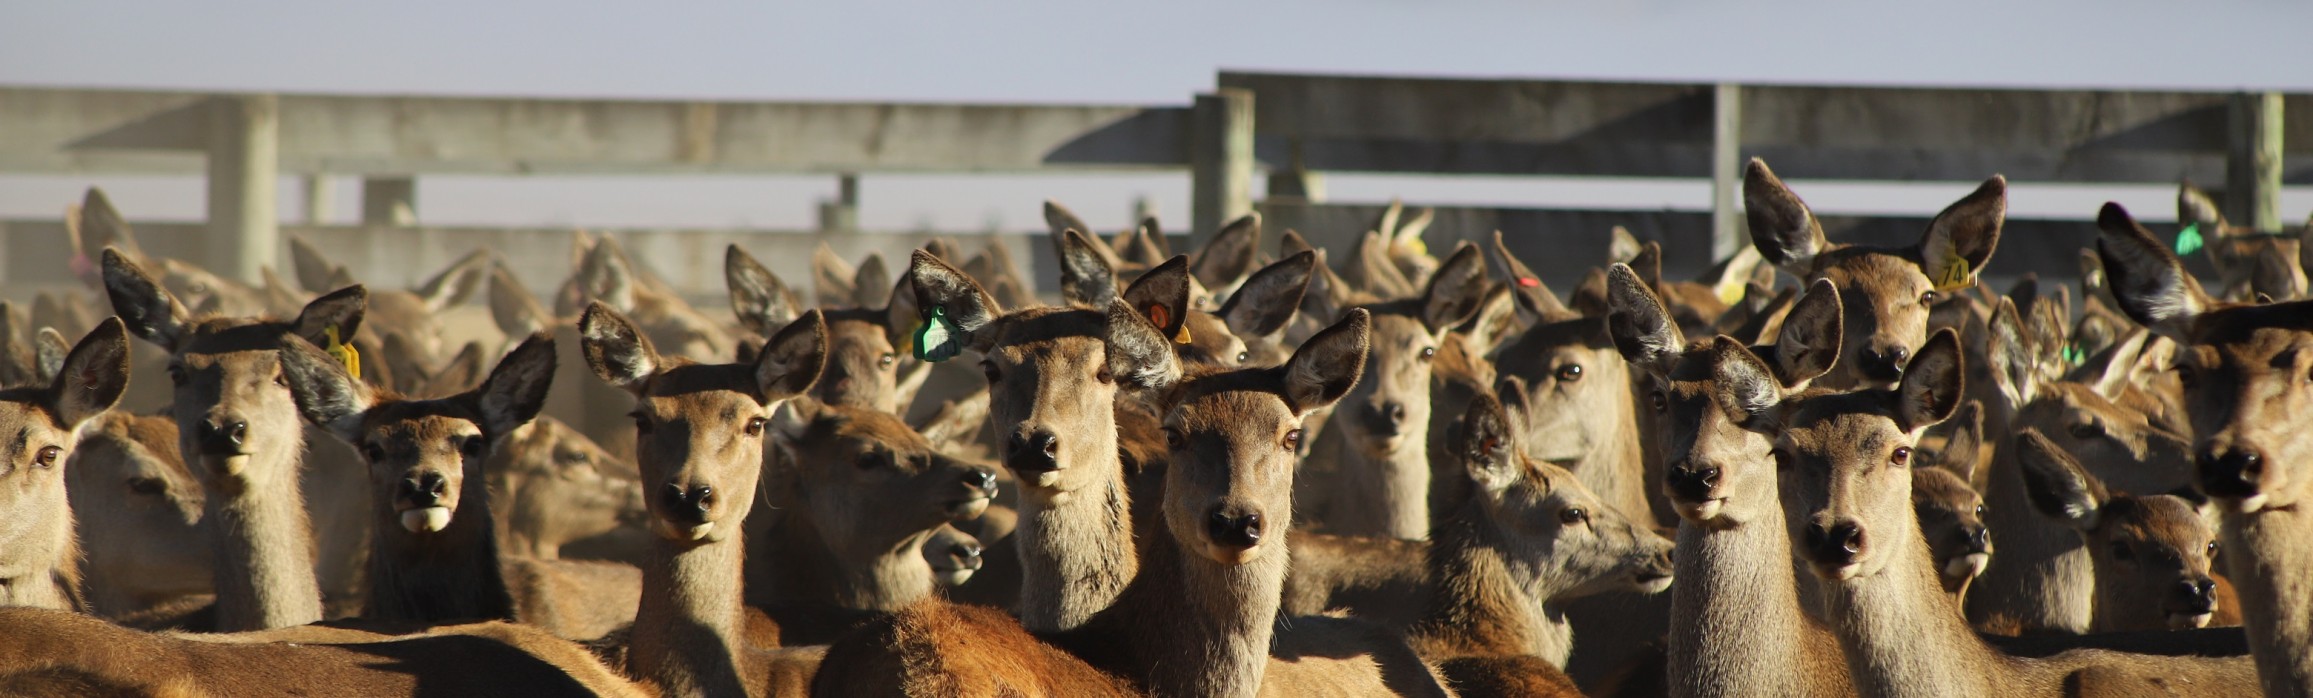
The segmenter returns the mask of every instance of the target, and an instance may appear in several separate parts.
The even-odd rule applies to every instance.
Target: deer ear
[[[285,339],[279,352],[282,374],[301,416],[308,422],[350,443],[360,439],[362,415],[377,402],[369,385],[348,374],[341,360],[309,342],[295,339]]]
[[[1896,391],[1898,421],[1906,430],[1914,433],[1948,419],[1956,410],[1963,396],[1964,380],[1963,359],[1956,333],[1948,328],[1935,333],[1906,367]]]
[[[321,293],[338,287],[331,284],[333,274],[337,267],[321,251],[302,235],[290,235],[289,244],[292,260],[292,270],[300,286],[310,293]]]
[[[2181,262],[2116,203],[2106,203],[2098,215],[2099,236],[2097,246],[2109,289],[2125,313],[2152,331],[2182,341],[2195,318],[2212,307],[2213,302],[2194,278],[2183,269]]]
[[[854,287],[851,300],[854,306],[860,308],[879,308],[888,306],[893,286],[892,276],[881,253],[870,253],[860,264],[853,277]]]
[[[1685,344],[1681,331],[1670,317],[1649,285],[1629,266],[1617,262],[1608,268],[1608,307],[1607,322],[1609,333],[1617,349],[1627,361],[1646,370],[1659,373],[1667,369],[1669,361],[1678,355]]]
[[[1143,274],[1124,291],[1123,298],[1128,307],[1142,314],[1157,328],[1162,336],[1180,343],[1188,312],[1193,279],[1187,257],[1175,256]]]
[[[1949,291],[1974,285],[1977,274],[1988,264],[1998,243],[2005,215],[2006,201],[2006,184],[2003,176],[1994,175],[1968,195],[1944,209],[1929,225],[1920,243],[1918,263],[1938,291]]]
[[[801,311],[798,300],[782,281],[758,261],[753,255],[734,243],[726,248],[725,269],[727,290],[733,311],[741,324],[757,334],[767,336],[794,320]]]
[[[1284,329],[1296,314],[1313,276],[1316,259],[1314,252],[1302,251],[1262,268],[1245,280],[1222,307],[1219,314],[1233,333],[1246,338],[1268,337]]]
[[[1983,432],[1983,409],[1980,401],[1969,400],[1954,418],[1955,424],[1945,445],[1942,465],[1966,482],[1973,483],[1973,477],[1979,464]]]
[[[1155,389],[1170,386],[1181,375],[1181,366],[1171,338],[1155,325],[1149,318],[1120,298],[1111,300],[1107,310],[1104,339],[1106,345],[1108,373],[1120,384],[1143,389]]]
[[[987,330],[1002,311],[997,302],[970,277],[950,266],[929,252],[918,250],[911,256],[911,267],[907,274],[913,289],[918,317],[914,318],[918,323],[943,322],[959,335],[951,339],[962,347],[984,350],[993,344],[994,335]],[[939,348],[918,346],[915,350],[919,355]]]
[[[479,290],[487,275],[487,270],[492,258],[488,248],[477,248],[448,266],[415,289],[414,294],[420,297],[429,311],[436,312],[465,303]]]
[[[1794,388],[1824,374],[1832,368],[1842,350],[1843,336],[1843,319],[1840,296],[1834,284],[1825,279],[1818,279],[1810,285],[1785,316],[1775,341],[1775,369],[1784,386]]]
[[[1780,382],[1766,363],[1738,341],[1723,336],[1714,339],[1709,349],[1712,367],[1713,398],[1726,413],[1739,417],[1743,428],[1764,433],[1774,430],[1773,416],[1782,399]]]
[[[521,336],[549,328],[549,313],[533,294],[502,264],[494,264],[489,276],[488,302],[493,320],[502,332],[509,336]]]
[[[1626,227],[1618,225],[1611,228],[1608,249],[1608,260],[1610,264],[1618,263],[1631,264],[1643,251],[1643,245]]]
[[[353,285],[326,294],[308,303],[301,312],[294,325],[295,333],[318,346],[327,346],[330,342],[330,333],[334,330],[338,342],[351,343],[366,313],[367,292],[362,285]]]
[[[770,421],[773,435],[779,443],[788,448],[794,448],[807,438],[811,428],[824,411],[819,403],[808,398],[787,400],[778,404]]]
[[[65,360],[72,349],[72,345],[67,344],[62,333],[53,327],[42,327],[36,334],[33,341],[35,380],[40,383],[52,383],[57,376],[61,374]]]
[[[50,383],[48,401],[59,423],[73,429],[114,407],[125,391],[129,377],[129,360],[125,325],[118,319],[108,318],[91,331],[64,359],[61,367]]]
[[[500,439],[537,416],[547,396],[556,368],[557,359],[552,333],[540,332],[527,338],[499,362],[473,395],[483,419],[486,432],[492,440]]]
[[[1307,340],[1283,366],[1285,399],[1296,414],[1301,415],[1332,405],[1348,393],[1359,380],[1366,362],[1370,339],[1370,313],[1361,307],[1349,311],[1344,318]]]
[[[1805,203],[1783,183],[1761,159],[1752,157],[1745,170],[1744,193],[1747,220],[1754,245],[1765,260],[1786,273],[1805,280],[1811,272],[1814,260],[1828,245],[1819,222]]]
[[[1459,245],[1447,261],[1433,274],[1423,295],[1422,319],[1433,334],[1441,334],[1474,316],[1487,295],[1491,282],[1486,276],[1481,256],[1475,246],[1465,242]]]
[[[836,307],[850,301],[855,294],[855,270],[823,241],[814,247],[811,264],[814,287],[813,305],[824,307]]]
[[[1513,255],[1505,245],[1500,230],[1495,230],[1485,252],[1490,271],[1510,286],[1521,318],[1529,325],[1562,320],[1574,315],[1558,299],[1534,272]]]
[[[1071,304],[1095,308],[1105,308],[1117,295],[1116,279],[1112,267],[1094,247],[1088,236],[1076,229],[1061,230],[1059,243],[1061,276],[1061,294],[1064,301]]]
[[[620,312],[632,312],[635,307],[636,283],[634,272],[613,238],[606,234],[588,251],[575,279],[583,296],[605,304]]]
[[[155,279],[116,249],[107,247],[102,254],[103,278],[107,293],[117,314],[123,321],[128,331],[162,348],[173,350],[190,320],[190,315],[183,305]]]
[[[1986,339],[1986,355],[1991,364],[1989,369],[2002,398],[2006,400],[2011,411],[2020,409],[2035,398],[2039,384],[2038,375],[2034,367],[2034,354],[2018,311],[2011,298],[2001,298],[1995,307],[1988,328]]]
[[[1230,293],[1252,273],[1257,263],[1261,232],[1261,219],[1258,213],[1249,213],[1230,222],[1199,251],[1191,267],[1191,273],[1208,289],[1216,293]]]
[[[605,382],[640,396],[648,379],[658,371],[661,361],[650,341],[626,317],[600,301],[594,301],[587,306],[578,323],[582,350],[590,369]]]
[[[757,398],[760,403],[767,404],[801,395],[808,391],[823,372],[829,350],[826,323],[820,311],[813,308],[766,341],[755,360],[755,375],[758,386]]]
[[[1651,288],[1659,287],[1662,283],[1661,272],[1662,251],[1659,242],[1647,241],[1640,246],[1640,251],[1628,264],[1641,280]]]
[[[2084,533],[2097,527],[2102,506],[2109,497],[2103,484],[2081,466],[2074,457],[2051,442],[2036,429],[2027,427],[2016,436],[2017,458],[2029,501],[2034,510]]]
[[[469,341],[438,371],[421,381],[416,394],[425,395],[442,395],[462,392],[478,384],[479,379],[484,378],[483,351],[480,342]]]
[[[1510,420],[1503,407],[1493,396],[1481,394],[1473,400],[1463,417],[1456,452],[1462,458],[1469,477],[1485,492],[1497,492],[1509,486],[1515,479],[1519,465],[1513,455],[1517,445],[1510,426]]]
[[[2229,226],[2219,206],[2207,193],[2187,180],[2180,182],[2177,199],[2177,218],[2182,224],[2198,226],[2203,235],[2212,239],[2223,234]]]

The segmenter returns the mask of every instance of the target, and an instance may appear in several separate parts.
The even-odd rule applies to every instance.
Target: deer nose
[[[2174,595],[2188,609],[2205,611],[2214,609],[2216,604],[2215,585],[2212,579],[2204,577],[2193,579],[2180,580],[2174,590]]]
[[[1035,474],[1053,471],[1059,468],[1057,461],[1058,440],[1056,434],[1048,430],[1039,429],[1028,433],[1016,433],[1008,445],[1007,465],[1016,471],[1026,474]]]
[[[996,492],[998,484],[996,474],[991,470],[975,468],[964,475],[963,483],[968,487],[988,493],[992,496]]]
[[[1886,348],[1866,348],[1861,352],[1863,360],[1862,367],[1868,376],[1876,379],[1887,380],[1899,379],[1909,356],[1909,349],[1900,345]]]
[[[1216,508],[1210,515],[1207,522],[1209,535],[1214,542],[1221,545],[1242,548],[1250,548],[1258,544],[1262,535],[1263,524],[1261,514],[1251,513],[1233,515],[1223,508]]]
[[[197,426],[197,439],[204,455],[221,456],[241,455],[247,434],[247,423],[242,420],[205,420]]]
[[[1665,476],[1666,484],[1674,497],[1691,502],[1699,502],[1709,499],[1720,479],[1721,470],[1715,466],[1694,466],[1687,464],[1680,464],[1670,469]]]
[[[1806,549],[1816,563],[1839,566],[1852,565],[1864,548],[1865,536],[1860,527],[1853,522],[1841,521],[1834,524],[1815,523],[1808,526],[1804,533]]]
[[[950,547],[950,554],[963,563],[966,568],[975,569],[980,568],[983,551],[982,546],[974,543],[956,543]]]
[[[412,478],[405,478],[401,483],[402,496],[416,506],[424,507],[437,505],[446,495],[447,480],[438,473],[428,472]]]
[[[2257,495],[2262,471],[2262,455],[2255,450],[2235,445],[2221,453],[2205,451],[2196,458],[2201,489],[2210,496],[2228,498],[2245,498]]]
[[[1989,535],[1988,528],[1982,525],[1968,525],[1962,527],[1961,532],[1964,541],[1971,552],[1984,552],[1989,550],[1991,545]]]
[[[693,523],[704,523],[709,512],[715,500],[715,493],[712,487],[703,485],[686,488],[670,482],[662,491],[662,509],[670,519]]]

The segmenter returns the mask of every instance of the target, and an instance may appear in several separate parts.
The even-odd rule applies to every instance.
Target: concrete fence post
[[[2278,199],[2281,185],[2284,111],[2282,94],[2275,92],[2236,94],[2231,101],[2227,157],[2227,178],[2224,204],[2228,218],[2263,232],[2279,232],[2282,226]]]
[[[1742,179],[1741,132],[1742,88],[1739,84],[1719,83],[1713,89],[1712,194],[1712,240],[1711,257],[1714,262],[1730,258],[1748,243],[1743,216],[1740,210]]]
[[[1240,88],[1221,88],[1210,94],[1200,94],[1195,99],[1190,153],[1192,184],[1191,246],[1200,246],[1230,220],[1252,211],[1251,187],[1256,167],[1254,155],[1254,93]]]
[[[273,94],[221,96],[210,100],[206,171],[208,236],[205,246],[211,271],[252,284],[258,281],[263,267],[275,264],[279,253],[278,212],[278,100]]]
[[[368,177],[363,179],[362,194],[363,203],[361,222],[366,225],[402,227],[417,225],[416,204],[416,183],[414,177]]]

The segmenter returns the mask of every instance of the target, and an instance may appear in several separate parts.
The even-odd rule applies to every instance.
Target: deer
[[[218,628],[226,631],[264,629],[307,624],[322,618],[321,597],[315,574],[310,528],[297,482],[304,436],[301,420],[280,372],[278,350],[290,339],[335,346],[358,330],[367,293],[361,286],[351,286],[314,299],[293,321],[193,315],[151,276],[116,250],[107,250],[102,261],[107,293],[129,332],[171,353],[168,374],[175,388],[170,412],[179,429],[179,450],[186,463],[203,476],[205,512],[218,560],[215,566]]]
[[[529,422],[541,408],[555,368],[555,350],[551,334],[539,333],[524,339],[475,390],[425,400],[374,387],[348,374],[342,361],[309,344],[289,344],[280,351],[280,370],[303,419],[355,447],[368,469],[372,516],[366,618],[395,621],[513,620],[514,600],[502,574],[485,464],[510,433]]]
[[[1647,401],[1660,429],[1655,433],[1666,467],[1657,484],[1679,518],[1667,663],[1668,689],[1675,696],[1844,696],[1857,692],[1838,653],[1839,639],[1802,603],[1787,531],[1780,470],[1768,436],[1746,428],[1747,402],[1801,392],[1830,370],[1841,354],[1843,313],[1837,287],[1828,280],[1815,280],[1789,309],[1770,343],[1754,351],[1727,335],[1690,343],[1653,288],[1623,265],[1608,270],[1608,325],[1618,355],[1647,376]]]
[[[2304,246],[2304,236],[2313,235],[2313,221],[2297,236],[2263,233],[2247,226],[2237,226],[2230,223],[2212,197],[2187,180],[2180,182],[2177,199],[2178,220],[2204,239],[2207,257],[2219,273],[2222,298],[2247,300],[2261,297],[2276,300],[2295,300],[2303,297],[2308,289],[2305,267],[2306,255],[2313,253]]]
[[[617,458],[563,422],[541,414],[508,434],[482,469],[488,478],[499,547],[505,555],[543,560],[561,560],[563,546],[643,524],[645,507],[635,465]]]
[[[1773,435],[1773,456],[1789,478],[1791,535],[1805,565],[1822,587],[1825,619],[1839,640],[1858,693],[1877,696],[1950,695],[2139,695],[2156,692],[2190,695],[2241,695],[2256,689],[2255,667],[2243,657],[2158,656],[2082,648],[2036,659],[2005,655],[1974,634],[1943,592],[1910,503],[1912,455],[1923,430],[1952,416],[1963,396],[1964,359],[1955,332],[1939,329],[1911,358],[1896,386],[1841,392],[1820,389],[1786,396],[1757,357],[1713,371],[1733,396],[1745,428]]]
[[[65,468],[66,486],[85,558],[84,588],[92,614],[115,617],[197,597],[213,595],[214,558],[207,545],[210,534],[202,524],[206,494],[198,475],[186,467],[178,452],[176,425],[169,417],[132,415],[117,409],[95,417],[86,427]]]
[[[813,398],[823,403],[854,406],[901,414],[929,373],[930,364],[905,355],[917,314],[912,294],[902,293],[908,282],[904,277],[897,282],[867,278],[867,273],[842,274],[846,300],[842,309],[821,308],[830,332],[830,366],[822,381],[815,384]],[[768,336],[798,316],[803,309],[784,283],[744,249],[734,243],[726,249],[725,272],[732,307],[742,326],[760,336]],[[866,301],[875,301],[877,296],[887,299],[871,307]],[[822,271],[818,275],[835,275],[835,271]]]
[[[1900,376],[1907,362],[1926,339],[1929,310],[1943,294],[1969,286],[1989,262],[1998,243],[2006,209],[2006,179],[1996,175],[1936,215],[1913,247],[1885,248],[1830,244],[1812,210],[1759,158],[1751,158],[1744,171],[1744,200],[1752,241],[1768,264],[1805,282],[1828,278],[1840,288],[1846,320],[1842,345],[1846,354],[1819,383],[1828,388],[1892,385]]]
[[[808,311],[768,339],[751,364],[703,364],[680,356],[662,356],[639,327],[612,308],[595,301],[580,316],[578,329],[587,366],[601,381],[633,395],[637,454],[653,535],[642,569],[642,596],[627,649],[630,674],[670,695],[765,695],[777,680],[778,658],[747,648],[741,641],[743,522],[754,504],[771,422],[783,402],[807,393],[823,369],[828,351],[826,324],[819,312]]]
[[[2010,418],[1999,421],[2014,428],[2033,427],[2068,452],[2076,454],[2099,479],[2122,491],[2160,493],[2187,486],[2190,478],[2189,440],[2158,426],[2144,411],[2117,402],[2139,374],[2126,362],[2108,364],[2101,374],[2078,381],[2047,379],[2042,363],[2033,357],[2022,318],[2012,299],[2002,298],[1995,307],[1986,340],[1996,392]],[[2093,626],[2094,575],[2089,552],[2073,529],[2036,513],[2022,468],[2011,448],[1996,450],[1985,478],[1986,525],[2000,537],[2000,550],[1970,588],[1965,607],[1970,620],[1981,625],[2013,624],[2020,631],[2088,632]],[[2005,434],[1986,434],[1997,439],[2010,438]]]
[[[2313,686],[2313,607],[2303,593],[2313,566],[2313,520],[2299,508],[2308,479],[2297,465],[2313,444],[2294,417],[2313,393],[2298,387],[2306,354],[2298,350],[2308,337],[2303,301],[2263,304],[2220,301],[2207,293],[2179,261],[2122,207],[2108,202],[2099,212],[2097,249],[2118,306],[2139,324],[2178,343],[2174,370],[2193,429],[2193,483],[2214,502],[2221,515],[2220,542],[2230,581],[2235,585],[2259,680],[2266,695],[2306,695]]]
[[[1985,521],[1984,499],[1970,483],[1970,471],[1955,470],[1950,460],[1933,465],[1923,465],[1912,470],[1913,484],[1912,504],[1928,543],[1944,589],[1962,608],[1970,586],[1989,564],[1996,549]]]
[[[80,611],[87,607],[81,593],[81,553],[75,533],[65,470],[87,424],[111,410],[121,397],[129,378],[128,345],[124,326],[116,320],[106,320],[75,346],[51,381],[45,385],[23,385],[0,389],[0,425],[16,434],[0,458],[0,506],[9,522],[0,532],[0,605]]]
[[[921,554],[933,571],[934,579],[943,589],[951,591],[966,585],[984,565],[983,557],[985,548],[976,537],[944,523],[920,545]]]
[[[2035,511],[2079,532],[2091,556],[2094,573],[2095,613],[2091,628],[2098,632],[2193,629],[2209,626],[2220,610],[2237,611],[2220,602],[2219,585],[2210,572],[2218,547],[2216,531],[2193,503],[2174,495],[2139,496],[2112,492],[2074,457],[2028,426],[2015,441]],[[2239,624],[2236,612],[2229,622]]]

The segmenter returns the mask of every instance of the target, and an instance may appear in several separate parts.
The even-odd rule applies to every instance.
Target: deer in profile
[[[82,430],[82,438],[65,467],[66,486],[85,558],[84,588],[91,613],[112,619],[164,605],[177,605],[213,595],[214,557],[209,547],[210,535],[203,523],[205,491],[198,476],[184,465],[178,450],[175,423],[166,416],[133,415],[117,409],[99,416]]]
[[[2206,293],[2176,258],[2120,206],[2108,203],[2100,212],[2098,250],[2114,295],[2130,318],[2180,344],[2174,368],[2193,427],[2194,483],[2215,502],[2222,516],[2221,545],[2231,581],[2236,587],[2258,675],[2266,695],[2306,695],[2313,690],[2313,600],[2301,592],[2313,581],[2313,516],[2303,509],[2309,478],[2302,464],[2313,451],[2313,438],[2298,420],[2313,393],[2301,385],[2313,352],[2303,350],[2313,339],[2304,301],[2254,305],[2220,301]]]
[[[1780,467],[1769,436],[1745,428],[1753,403],[1803,391],[1838,360],[1843,333],[1839,291],[1830,281],[1816,280],[1789,310],[1770,344],[1749,351],[1737,340],[1723,336],[1690,343],[1652,288],[1619,264],[1609,270],[1608,321],[1618,353],[1647,376],[1648,407],[1656,414],[1665,473],[1658,485],[1679,518],[1667,666],[1669,691],[1675,696],[1839,696],[1855,694],[1835,636],[1801,602],[1786,523]]]
[[[627,651],[629,672],[669,695],[765,695],[777,659],[746,648],[741,641],[743,522],[755,502],[770,425],[781,403],[807,392],[823,369],[828,350],[825,322],[817,311],[808,311],[769,339],[751,364],[706,364],[658,353],[639,327],[614,310],[596,302],[580,318],[579,331],[588,367],[602,380],[633,395],[637,454],[654,536],[643,564],[642,598]]]
[[[305,432],[278,362],[278,352],[287,340],[333,345],[357,332],[367,294],[357,285],[316,298],[292,321],[193,315],[152,277],[121,254],[109,251],[103,257],[104,281],[114,306],[130,332],[170,352],[167,374],[175,387],[171,413],[179,429],[179,449],[188,465],[201,474],[207,495],[205,516],[214,538],[218,625],[221,630],[249,630],[307,624],[322,618],[320,591],[315,577],[311,530],[297,483]]]
[[[1744,196],[1752,241],[1767,262],[1805,282],[1827,278],[1839,288],[1845,315],[1844,356],[1820,382],[1830,388],[1892,385],[1900,376],[1910,357],[1927,340],[1929,310],[1943,294],[1968,286],[1990,260],[1999,240],[2006,208],[2005,179],[1996,175],[1934,217],[1915,247],[1885,248],[1830,244],[1813,212],[1760,159],[1752,158],[1745,169]]]
[[[2220,604],[2218,584],[2210,572],[2217,548],[2217,533],[2192,503],[2173,495],[2138,496],[2112,492],[2072,456],[2029,427],[2017,435],[2016,447],[2035,511],[2076,530],[2086,543],[2095,573],[2095,614],[2092,626],[2096,632],[2189,629],[2208,626],[2220,610],[2237,611]]]
[[[543,560],[560,559],[563,546],[644,523],[645,508],[635,466],[623,461],[561,421],[541,415],[507,435],[486,466],[499,545],[504,554]]]
[[[1940,586],[1910,502],[1912,456],[1921,432],[1955,412],[1963,394],[1963,356],[1956,335],[1947,329],[1935,334],[1911,360],[1895,388],[1782,395],[1768,373],[1746,376],[1721,370],[1716,378],[1733,386],[1746,428],[1774,435],[1774,457],[1790,479],[1794,544],[1823,589],[1825,619],[1838,637],[1858,692],[1878,696],[1957,695],[2139,695],[2158,692],[2187,695],[2238,696],[2255,690],[2255,667],[2241,658],[2140,655],[2090,649],[2073,650],[2045,658],[2020,658],[2000,653],[1971,632]]]
[[[2302,298],[2308,289],[2304,256],[2313,252],[2304,246],[2304,236],[2313,234],[2313,227],[2298,235],[2263,233],[2248,226],[2237,226],[2228,221],[2212,197],[2188,181],[2179,184],[2177,203],[2178,221],[2193,228],[2204,241],[2207,257],[2219,273],[2222,298],[2240,300],[2262,298],[2287,301]]]

